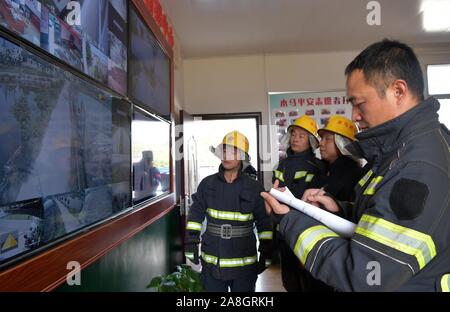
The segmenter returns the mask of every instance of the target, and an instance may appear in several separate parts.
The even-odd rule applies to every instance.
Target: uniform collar
[[[286,152],[288,157],[291,158],[305,158],[309,156],[313,155],[311,148],[308,148],[307,150],[300,152],[295,152],[289,147]]]
[[[222,181],[228,183],[225,178],[224,176],[224,172],[225,170],[222,164],[220,164],[218,173],[217,174],[218,178]],[[238,173],[236,178],[233,182],[233,183],[237,181],[237,180],[241,178],[243,166],[243,165],[241,160],[240,170],[238,170]]]
[[[434,98],[430,97],[403,114],[391,120],[377,126],[369,129],[356,135],[357,140],[347,146],[348,150],[355,156],[366,159],[369,162],[375,164],[379,161],[382,155],[388,154],[394,150],[398,149],[407,139],[422,131],[429,129],[438,128],[439,124],[437,112],[440,106],[438,101]]]

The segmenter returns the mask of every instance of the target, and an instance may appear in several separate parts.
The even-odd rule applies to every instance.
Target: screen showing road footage
[[[165,193],[170,191],[170,123],[161,120],[135,108],[132,123],[132,150],[133,172],[133,199],[134,203],[138,203]]]
[[[131,205],[131,105],[65,71],[0,36],[0,127],[0,265],[88,226],[110,217]]]
[[[62,0],[1,0],[0,5],[0,25],[17,34],[67,63],[120,93],[125,95],[127,91],[127,0],[80,0],[76,1]]]
[[[146,25],[142,21],[135,11],[131,8],[130,13],[130,43],[131,48],[130,61],[130,93],[132,98],[138,101],[159,115],[169,119],[170,109],[170,68],[169,61],[155,37]]]

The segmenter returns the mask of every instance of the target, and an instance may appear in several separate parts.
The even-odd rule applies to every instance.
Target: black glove
[[[272,213],[271,216],[272,223],[276,226],[277,225],[280,223],[282,219],[285,215],[286,214],[278,214]]]
[[[266,268],[271,265],[271,260],[270,256],[263,253],[261,253],[259,259],[257,266],[258,272],[257,270],[257,274],[260,274],[265,271]]]
[[[193,263],[197,265],[199,264],[199,257],[198,244],[192,243],[187,243],[185,246],[185,256]]]

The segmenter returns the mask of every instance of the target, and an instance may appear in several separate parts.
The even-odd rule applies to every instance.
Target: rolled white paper
[[[351,237],[354,233],[357,225],[345,219],[335,215],[329,212],[319,208],[299,199],[295,198],[290,191],[286,188],[287,192],[282,192],[272,188],[270,191],[270,194],[279,201],[284,203],[295,209],[300,211],[322,223],[323,224],[341,236],[346,237]]]

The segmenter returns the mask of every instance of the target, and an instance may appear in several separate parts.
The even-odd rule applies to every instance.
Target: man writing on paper
[[[344,239],[315,220],[280,203],[267,193],[261,193],[266,201],[266,209],[280,216],[280,231],[304,266],[315,277],[341,291],[448,291],[450,268],[450,177],[449,132],[438,120],[439,102],[432,98],[423,100],[423,76],[418,60],[411,48],[399,42],[384,40],[368,47],[346,67],[347,93],[353,107],[352,117],[363,131],[356,136],[358,140],[346,147],[355,155],[366,158],[373,168],[356,185],[356,196],[354,204],[336,201],[321,190],[310,190],[305,193],[303,199],[337,213],[358,224],[354,235],[349,239]]]

